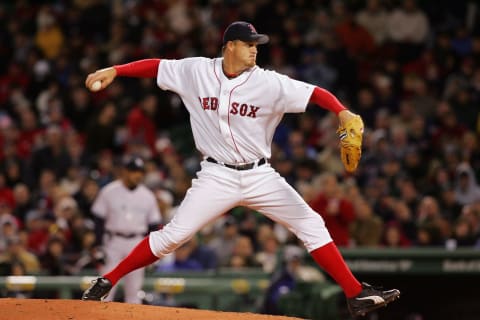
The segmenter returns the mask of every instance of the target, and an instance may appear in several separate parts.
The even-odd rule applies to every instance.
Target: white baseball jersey
[[[312,210],[295,190],[265,161],[246,170],[238,170],[222,165],[253,163],[262,158],[270,158],[273,134],[284,113],[305,111],[314,86],[256,66],[231,79],[225,76],[222,69],[223,58],[210,59],[200,57],[178,60],[161,60],[158,71],[157,84],[161,89],[173,91],[180,96],[189,112],[192,130],[197,149],[206,157],[211,157],[221,164],[205,160],[201,162],[201,168],[172,220],[163,229],[150,233],[149,243],[155,256],[162,257],[171,252],[194,235],[200,228],[236,206],[244,206],[254,209],[286,227],[301,239],[309,251],[316,249],[332,240],[321,216]]]
[[[133,190],[128,189],[121,180],[115,180],[101,189],[92,207],[93,214],[105,220],[105,229],[110,231],[128,234],[146,234],[148,231],[148,226],[152,224],[159,224],[161,221],[161,215],[153,192],[143,185],[140,185]]]
[[[222,71],[222,58],[211,59],[200,57],[177,60],[170,60],[162,59],[159,65],[157,83],[160,88],[175,92],[180,96],[189,112],[192,130],[197,149],[205,156],[210,156],[219,161],[230,164],[243,163],[248,163],[258,159],[271,157],[271,143],[276,128],[285,113],[304,112],[315,86],[289,78],[274,71],[265,70],[256,66],[244,72],[234,79],[227,78]]]

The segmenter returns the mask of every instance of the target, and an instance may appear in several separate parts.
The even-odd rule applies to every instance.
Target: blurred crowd
[[[145,183],[156,193],[165,224],[170,220],[196,172],[202,156],[195,151],[188,123],[188,115],[178,97],[157,88],[154,79],[118,78],[108,89],[92,94],[84,88],[85,75],[100,68],[144,58],[180,58],[199,55],[209,57],[219,57],[223,30],[233,20],[251,21],[260,32],[270,34],[270,44],[259,48],[258,65],[330,90],[349,108],[363,117],[366,126],[362,159],[355,175],[346,174],[339,158],[336,116],[311,105],[304,114],[285,116],[274,137],[271,163],[325,220],[334,240],[340,247],[416,247],[423,246],[480,248],[480,118],[480,6],[473,1],[355,0],[346,1],[268,0],[245,1],[233,0],[148,0],[19,1],[0,3],[0,228],[0,274],[77,274],[85,270],[97,268],[103,257],[95,246],[94,224],[90,207],[100,188],[117,177],[122,156],[140,154],[146,161]],[[287,245],[300,245],[287,229],[246,208],[234,208],[156,266],[157,270],[200,270],[221,267],[261,267],[268,273],[278,264],[278,250]]]

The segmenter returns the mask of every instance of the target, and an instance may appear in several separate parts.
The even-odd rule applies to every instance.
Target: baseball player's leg
[[[127,256],[111,269],[108,273],[104,273],[97,285],[98,290],[93,290],[99,292],[99,294],[90,294],[95,297],[108,290],[113,286],[124,276],[132,271],[149,265],[158,260],[158,257],[153,254],[149,244],[149,235],[142,240],[129,252]],[[99,300],[93,298],[90,300]],[[87,294],[88,288],[86,292]]]
[[[379,308],[397,299],[400,295],[400,291],[396,289],[388,290],[379,290],[365,283],[360,284],[351,272],[337,248],[332,241],[322,218],[309,207],[295,190],[281,177],[268,166],[264,166],[259,170],[253,170],[244,180],[246,185],[251,185],[246,193],[248,206],[261,212],[272,219],[284,225],[301,239],[316,262],[321,267],[341,286],[347,298],[348,309],[353,316],[364,315],[369,312]]]
[[[162,229],[151,233],[145,238],[118,264],[109,272],[102,277],[108,280],[113,286],[124,276],[134,270],[149,265],[176,248],[189,239],[204,225],[227,211],[238,203],[241,193],[236,182],[236,172],[205,161],[202,164],[202,170],[197,174],[199,179],[194,179],[190,188],[171,222]]]
[[[103,274],[114,268],[125,256],[124,249],[122,245],[123,243],[122,239],[109,237],[104,242],[103,248],[106,256],[105,259],[105,263],[100,269],[101,274]],[[113,286],[109,293],[107,297],[105,297],[104,301],[112,301],[114,300],[117,289],[118,286]]]
[[[141,304],[141,300],[138,294],[141,289],[142,289],[145,272],[145,268],[141,268],[131,272],[125,276],[123,280],[124,282],[124,292],[125,294],[124,301],[128,303]]]
[[[249,207],[258,211],[275,221],[284,225],[300,239],[318,264],[335,279],[337,283],[341,286],[347,297],[353,297],[359,294],[362,289],[361,285],[353,275],[335,246],[321,216],[312,210],[299,194],[276,172],[270,166],[263,166],[255,170],[253,170],[247,174],[244,181],[249,186],[246,190],[246,200]]]
[[[217,218],[239,203],[242,193],[238,184],[239,172],[208,162],[202,161],[202,170],[197,174],[199,178],[192,181],[192,186],[188,191],[184,199],[177,210],[174,217],[163,229],[150,234],[150,245],[154,254],[160,257],[171,252],[188,240],[202,227],[213,220]]]
[[[125,275],[123,286],[124,298],[124,302],[131,303],[140,304],[142,300],[138,297],[138,293],[142,288],[145,271],[144,268],[139,268]],[[142,239],[141,237],[137,238],[122,238],[116,241],[122,248],[116,248],[118,252],[121,252],[122,258],[126,257],[135,247]],[[123,259],[118,259],[117,264],[122,260]],[[111,266],[113,267],[105,270],[111,270],[115,265]],[[114,296],[111,293],[110,296]],[[117,286],[113,287],[116,288]]]
[[[146,266],[158,260],[158,257],[153,254],[149,244],[149,238],[148,236],[141,240],[129,253],[128,251],[134,243],[130,238],[127,242],[123,242],[122,256],[126,256],[117,265],[112,265],[114,260],[111,260],[112,264],[108,263],[103,269],[102,276],[93,281],[91,285],[82,295],[82,300],[103,300],[110,301],[114,298],[116,288],[115,286],[122,277],[133,271]]]

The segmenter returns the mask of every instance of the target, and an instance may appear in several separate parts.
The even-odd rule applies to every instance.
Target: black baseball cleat
[[[364,282],[362,284],[362,291],[355,297],[347,299],[347,305],[350,312],[353,317],[360,316],[365,316],[367,313],[379,308],[385,306],[389,303],[397,299],[400,295],[400,291],[396,289],[389,290],[383,291],[379,288],[374,287]]]
[[[108,294],[112,287],[112,283],[107,279],[102,277],[100,277],[94,280],[93,280],[89,288],[85,290],[82,296],[82,300],[89,300],[100,301],[104,299]]]

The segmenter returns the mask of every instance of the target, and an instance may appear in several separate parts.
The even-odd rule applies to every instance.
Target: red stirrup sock
[[[326,271],[342,288],[347,298],[351,298],[356,296],[362,291],[362,287],[358,280],[354,276],[338,250],[336,245],[332,242],[327,244],[310,252],[316,263]]]
[[[151,264],[159,259],[159,258],[154,255],[150,247],[149,242],[149,237],[147,236],[131,251],[129,255],[122,260],[115,268],[103,276],[103,277],[107,279],[114,285],[125,275],[132,271],[137,269]]]

